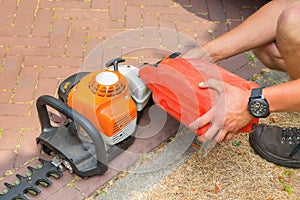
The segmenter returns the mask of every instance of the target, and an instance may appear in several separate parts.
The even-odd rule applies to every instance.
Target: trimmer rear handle
[[[78,112],[71,108],[67,105],[55,98],[51,96],[47,95],[44,95],[39,97],[36,104],[40,121],[42,132],[46,132],[56,128],[51,125],[51,123],[48,114],[47,106],[51,107],[60,113],[64,115],[69,119],[75,122],[76,125],[78,125],[83,128],[85,132],[89,135],[92,140],[94,145],[95,145],[95,149],[97,158],[97,160],[106,165],[107,163],[107,157],[105,149],[105,145],[103,140],[100,134],[93,124]]]

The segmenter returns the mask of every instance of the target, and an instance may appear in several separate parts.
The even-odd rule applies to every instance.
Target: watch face
[[[267,102],[262,99],[257,99],[255,100],[251,100],[253,101],[249,102],[249,109],[252,115],[254,115],[254,116],[259,118],[260,117],[267,117],[269,113],[269,108]]]

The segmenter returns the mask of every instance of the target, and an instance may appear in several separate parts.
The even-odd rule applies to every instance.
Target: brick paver
[[[139,65],[145,61],[153,62],[166,53],[178,50],[183,51],[206,42],[238,25],[253,12],[267,1],[251,0],[152,0],[87,0],[83,1],[47,0],[0,0],[0,170],[0,191],[4,182],[15,179],[15,173],[24,170],[25,165],[36,162],[36,157],[40,155],[40,149],[35,144],[35,137],[39,135],[39,124],[35,108],[35,101],[40,95],[45,94],[55,95],[58,84],[66,77],[80,70],[92,70],[99,69],[108,59],[122,55],[126,57],[129,64]],[[77,180],[66,172],[64,178],[57,180],[53,186],[43,191],[38,198],[62,199],[81,199],[88,196],[105,182],[96,180],[100,177],[91,178],[87,180]],[[253,73],[259,73],[263,65],[251,65],[246,54],[241,54],[219,64],[245,78],[250,78]],[[167,135],[156,138],[152,145],[158,145]],[[118,172],[109,171],[104,180],[108,180]],[[141,47],[152,48],[149,52]],[[97,44],[107,41],[102,46]],[[121,34],[118,38],[117,34]]]

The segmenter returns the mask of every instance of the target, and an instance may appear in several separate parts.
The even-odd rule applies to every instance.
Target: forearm
[[[263,95],[267,100],[269,104],[270,108],[270,112],[299,112],[300,110],[300,79],[292,81],[289,82],[274,86],[266,88],[263,89]]]
[[[277,25],[278,18],[286,6],[292,2],[291,0],[275,0],[270,2],[265,5],[252,15],[246,19],[243,23],[238,26],[230,31],[211,41],[203,45],[204,50],[209,54],[212,60],[216,62],[229,57],[246,51],[269,43],[275,41]]]

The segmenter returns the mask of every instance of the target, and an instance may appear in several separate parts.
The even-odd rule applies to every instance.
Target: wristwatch
[[[249,97],[248,108],[249,111],[254,117],[259,118],[263,118],[267,117],[270,113],[269,112],[269,105],[267,101],[263,96],[262,93],[262,89],[264,88],[253,88],[251,92],[251,96]]]

